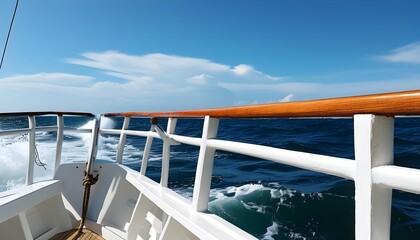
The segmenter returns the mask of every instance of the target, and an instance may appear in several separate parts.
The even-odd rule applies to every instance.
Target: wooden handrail
[[[106,117],[124,116],[125,117],[135,116],[152,117],[200,117],[209,116],[217,118],[281,118],[304,117],[351,117],[357,114],[372,114],[388,116],[404,115],[408,116],[416,115],[420,115],[420,90],[367,95],[337,98],[281,103],[266,104],[234,107],[195,110],[179,111],[149,112],[133,112],[111,113],[105,113]]]
[[[90,113],[82,112],[58,112],[50,111],[46,111],[44,112],[18,112],[4,113],[0,113],[0,117],[16,117],[33,116],[52,115],[60,115],[79,116],[90,117],[94,117],[94,114]]]

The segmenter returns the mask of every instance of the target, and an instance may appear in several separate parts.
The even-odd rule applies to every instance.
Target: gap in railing
[[[154,139],[153,143],[151,147],[148,163],[147,168],[145,175],[154,181],[158,183],[160,182],[161,175],[162,161],[162,141],[159,139]],[[138,164],[141,164],[141,160],[140,163]]]
[[[220,119],[219,128],[218,139],[237,141],[268,146],[285,149],[345,158],[354,159],[354,139],[353,122],[351,118],[328,119],[320,119],[315,118],[311,119]]]
[[[61,163],[71,162],[76,161],[87,161],[89,147],[91,136],[91,132],[84,132],[68,131],[64,130],[63,143],[61,158]],[[90,129],[92,128],[93,124],[93,117],[65,116],[63,120],[64,124],[64,128]]]
[[[27,128],[29,127],[28,118],[26,117],[2,117],[4,118],[0,118],[0,130],[11,130],[16,129]]]
[[[354,239],[354,186],[353,181],[268,161],[223,151],[216,151],[209,206],[209,211],[215,213],[245,230],[249,231],[258,238],[271,237],[278,239]],[[269,226],[273,232],[268,231]],[[278,233],[274,234],[275,229]]]
[[[177,121],[177,125],[175,133],[176,134],[191,137],[201,138],[202,136],[202,132],[204,120],[201,118],[192,118],[188,119],[184,118],[179,118]]]
[[[54,174],[57,142],[57,115],[48,115],[46,116],[36,116],[36,124],[38,128],[52,127],[51,131],[36,131],[36,150],[39,156],[36,160],[36,163],[34,167],[34,176],[39,176],[34,178],[34,182],[37,182],[53,178]],[[86,161],[88,152],[91,134],[87,132],[85,133],[75,131],[77,130],[68,131],[64,130],[61,157],[61,163],[77,161]],[[84,129],[90,129],[91,125],[92,117],[68,116],[63,116],[63,128]]]
[[[171,146],[171,152],[170,163],[168,187],[170,188],[187,199],[192,200],[193,196],[194,181],[195,181],[197,165],[197,161],[199,153],[199,146],[191,146],[182,144],[180,145]]]
[[[35,116],[36,122],[36,126],[39,127],[52,126],[56,126],[57,120],[56,121],[57,117],[52,115],[50,116]]]
[[[135,170],[138,171],[140,170],[140,166],[143,155],[144,147],[146,142],[146,138],[145,137],[135,136],[128,135],[126,138],[126,142],[124,148],[124,152],[122,162],[122,164],[126,165]],[[160,148],[153,146],[153,151],[150,157],[154,160],[156,158],[155,153],[156,151],[161,152],[161,145]],[[159,157],[161,157],[161,153],[160,152]],[[155,141],[159,141],[161,140],[157,140]]]
[[[64,116],[64,127],[79,128],[87,128],[92,126],[91,121],[95,118],[91,117],[72,116]]]
[[[117,161],[116,160],[116,156],[117,148],[119,140],[119,135],[109,134],[100,134],[98,140],[98,150],[96,158],[102,160],[113,162]]]
[[[397,190],[393,190],[393,197],[391,213],[391,239],[417,239],[420,235],[420,195]]]
[[[398,166],[420,169],[420,117],[409,117],[405,118],[396,118],[395,123],[394,150],[394,154],[395,158],[393,163]]]
[[[149,131],[150,127],[150,123],[149,118],[137,117],[131,117],[129,126],[128,130]],[[123,125],[124,119],[124,117],[102,117],[102,122],[107,122],[107,124],[103,125],[101,125],[102,128],[113,129],[121,130]],[[165,124],[166,127],[166,122],[167,121],[163,120],[158,122],[161,124]]]

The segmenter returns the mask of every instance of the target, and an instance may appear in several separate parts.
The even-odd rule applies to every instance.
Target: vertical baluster
[[[219,119],[213,118],[206,116],[204,122],[202,137],[202,142],[201,142],[196,174],[193,195],[193,201],[192,206],[195,211],[206,211],[208,207],[208,201],[210,190],[215,150],[215,149],[207,146],[207,140],[210,139],[216,138],[219,124]]]
[[[100,129],[101,115],[96,115],[94,120],[92,129],[91,133],[90,148],[89,146],[88,157],[87,161],[86,172],[87,174],[91,174],[92,169],[92,165],[96,158],[98,150],[98,143],[100,135]]]
[[[26,179],[26,185],[31,185],[33,182],[34,169],[35,153],[35,131],[36,125],[35,116],[31,115],[33,116],[28,116],[29,128],[30,132],[28,133],[29,149],[29,155],[27,172]]]
[[[150,151],[153,141],[154,138],[151,136],[151,132],[154,130],[154,126],[152,125],[149,131],[144,148],[142,160],[141,164],[140,173],[141,175],[145,175],[148,163],[150,152]]]
[[[378,185],[374,185],[372,181],[372,168],[393,163],[393,141],[394,119],[390,117],[378,116],[366,114],[367,115],[355,115],[354,120],[355,153],[356,163],[355,190],[356,226],[355,233],[358,240],[372,239],[377,240],[385,240],[390,238],[390,220],[391,212],[392,190]]]
[[[172,140],[169,138],[164,138],[166,139],[161,139],[163,140],[162,161],[161,178],[160,182],[161,186],[166,187],[167,187],[169,174],[170,153],[170,148],[172,144]],[[176,118],[170,118],[168,119],[167,130],[167,134],[173,134],[175,131],[177,120]]]
[[[64,128],[63,115],[59,114],[58,116],[57,114],[57,132],[56,147],[56,151],[55,164],[54,173],[56,173],[61,163],[61,157],[63,142],[63,132]]]
[[[130,117],[125,117],[124,120],[123,126],[121,132],[118,146],[117,151],[116,158],[116,162],[120,164],[122,163],[123,154],[126,140],[127,133],[126,135],[125,130],[127,130],[129,126],[130,121]]]

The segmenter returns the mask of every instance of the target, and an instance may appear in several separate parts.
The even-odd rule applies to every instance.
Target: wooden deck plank
[[[105,239],[94,232],[88,229],[84,229],[82,235],[81,235],[77,237],[77,233],[78,231],[77,229],[74,229],[60,233],[57,234],[48,240],[51,240],[96,240],[105,240]]]

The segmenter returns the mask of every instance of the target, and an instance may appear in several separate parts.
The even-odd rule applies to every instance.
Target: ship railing
[[[146,141],[140,171],[143,176],[146,172],[149,156],[153,138],[163,138],[162,163],[160,185],[167,188],[169,172],[170,152],[171,145],[180,143],[199,147],[199,152],[191,208],[198,212],[207,211],[215,151],[221,150],[289,165],[313,171],[353,180],[355,185],[355,233],[356,239],[390,239],[390,228],[392,189],[396,189],[420,195],[420,169],[397,166],[393,164],[394,128],[394,117],[399,116],[420,116],[420,90],[350,97],[297,102],[281,103],[227,108],[184,111],[156,112],[135,112],[113,113],[104,114],[105,117],[124,117],[124,122],[121,130],[109,129],[101,129],[101,134],[119,134],[120,138],[115,159],[118,163],[122,162],[125,140],[128,135],[145,137]],[[218,126],[220,118],[332,118],[334,117],[352,117],[354,122],[354,139],[355,159],[348,159],[288,150],[265,146],[217,139]],[[152,124],[150,131],[141,131],[129,130],[130,119],[134,117],[146,118],[168,118],[167,129],[164,137],[158,133]],[[178,118],[200,118],[204,119],[202,138],[177,135],[175,130]]]
[[[57,170],[61,163],[61,159],[64,135],[64,131],[68,132],[91,133],[93,129],[87,129],[64,126],[64,116],[89,117],[94,117],[94,115],[90,113],[80,112],[60,112],[48,111],[46,112],[22,112],[4,113],[0,113],[0,118],[11,118],[28,117],[28,127],[19,129],[0,130],[0,137],[4,136],[23,135],[28,134],[28,146],[29,150],[28,159],[28,163],[25,178],[25,184],[30,185],[34,183],[34,170],[36,159],[36,132],[57,132],[56,145],[56,150],[54,164],[54,174]],[[55,126],[37,126],[36,119],[37,116],[56,116],[57,122]],[[12,159],[10,160],[16,161],[16,159]]]

